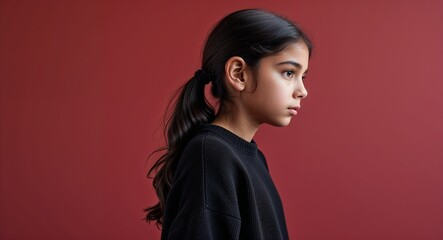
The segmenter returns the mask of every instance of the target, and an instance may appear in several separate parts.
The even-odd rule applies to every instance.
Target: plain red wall
[[[234,10],[249,7],[262,7],[278,12],[295,20],[310,34],[316,46],[306,84],[310,95],[302,104],[302,109],[288,128],[264,127],[255,138],[267,157],[271,172],[283,200],[291,239],[304,240],[345,239],[409,239],[434,240],[443,239],[443,42],[443,2],[431,0],[399,1],[306,0],[288,1],[111,1],[1,1],[0,5],[0,138],[0,239],[159,239],[159,230],[141,220],[144,216],[142,209],[155,202],[154,193],[145,174],[152,161],[145,165],[146,155],[161,144],[161,119],[169,98],[176,88],[190,77],[199,66],[202,46],[207,32],[219,18]]]

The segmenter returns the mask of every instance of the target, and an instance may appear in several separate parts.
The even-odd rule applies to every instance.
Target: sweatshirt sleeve
[[[185,149],[179,161],[177,166],[173,184],[166,203],[165,212],[165,220],[162,232],[162,239],[238,239],[240,235],[241,220],[238,202],[239,182],[243,182],[238,177],[240,172],[238,164],[228,151],[215,139],[205,137],[196,141],[191,141]]]

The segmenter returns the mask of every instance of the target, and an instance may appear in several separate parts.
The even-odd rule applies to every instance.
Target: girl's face
[[[303,80],[307,72],[309,57],[309,52],[305,43],[303,41],[291,44],[282,51],[275,55],[269,56],[261,59],[258,66],[257,78],[257,86],[246,86],[245,92],[242,96],[249,116],[258,124],[267,123],[276,126],[287,126],[290,122],[291,118],[297,114],[297,110],[300,108],[301,100],[307,96],[307,91],[304,85]]]

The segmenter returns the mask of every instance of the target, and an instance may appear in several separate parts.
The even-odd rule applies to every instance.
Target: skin
[[[308,94],[303,82],[303,80],[307,72],[309,59],[309,52],[305,42],[298,42],[289,45],[279,53],[260,59],[256,76],[258,78],[254,79],[253,71],[245,62],[241,57],[236,56],[229,59],[225,65],[225,78],[227,89],[230,95],[230,101],[226,101],[222,103],[220,110],[212,124],[220,126],[232,132],[247,141],[250,142],[261,125],[265,123],[275,126],[287,126],[290,122],[295,112],[289,109],[300,107],[301,100],[305,98]]]

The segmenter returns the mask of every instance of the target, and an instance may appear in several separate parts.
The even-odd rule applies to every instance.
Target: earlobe
[[[225,74],[227,82],[227,84],[231,86],[234,90],[241,92],[245,89],[245,79],[246,81],[245,71],[247,66],[245,61],[240,57],[236,56],[229,58],[225,65]]]

